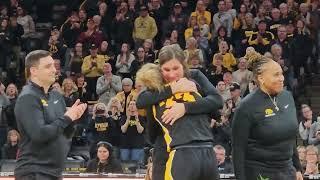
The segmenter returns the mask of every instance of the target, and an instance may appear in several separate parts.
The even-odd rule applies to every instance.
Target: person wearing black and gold
[[[89,161],[86,170],[86,172],[99,173],[122,173],[123,171],[119,160],[116,159],[113,155],[113,146],[109,143],[105,141],[101,141],[97,143],[97,157]]]
[[[284,78],[282,70],[279,64],[271,59],[265,57],[256,52],[253,48],[248,48],[246,56],[252,68],[254,77],[259,87],[243,99],[235,112],[232,127],[233,160],[234,164],[235,174],[238,180],[261,180],[265,179],[276,180],[302,180],[301,168],[296,147],[296,136],[298,129],[298,123],[296,115],[296,110],[294,100],[290,92],[283,89],[283,84]]]
[[[197,90],[189,90],[192,92],[179,93],[175,93],[163,100],[161,100],[153,105],[149,101],[149,105],[152,105],[153,120],[148,119],[148,121],[153,121],[159,124],[165,140],[166,149],[169,155],[166,165],[163,179],[182,179],[186,180],[191,179],[218,179],[217,165],[213,149],[213,140],[209,125],[209,117],[204,111],[203,114],[197,112],[201,107],[208,108],[213,111],[222,106],[222,99],[215,90],[216,95],[206,99],[201,97]],[[182,50],[177,44],[163,47],[159,54],[159,62],[160,66],[150,64],[143,66],[137,74],[137,80],[143,83],[149,90],[157,92],[161,94],[164,84],[174,83],[185,78],[188,71],[185,64],[185,58]],[[161,146],[155,146],[157,152]],[[159,137],[159,134],[155,134],[156,138]],[[141,96],[139,94],[138,101]]]

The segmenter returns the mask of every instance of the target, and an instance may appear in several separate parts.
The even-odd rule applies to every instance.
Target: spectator
[[[233,170],[233,168],[231,162],[227,161],[226,160],[226,152],[224,147],[220,145],[215,145],[213,149],[214,149],[218,164],[218,170],[220,174],[229,174],[234,173]]]
[[[25,33],[24,32],[23,26],[17,23],[17,18],[16,16],[12,16],[11,18],[10,16],[10,23],[9,28],[12,33],[12,51],[14,56],[11,62],[15,62],[10,66],[14,69],[15,69],[15,73],[20,74],[21,66],[20,54],[21,50],[22,42],[21,36]]]
[[[7,133],[7,129],[8,123],[7,125],[6,119],[3,118],[3,112],[4,108],[10,104],[10,102],[8,98],[5,93],[5,88],[4,84],[0,81],[0,124],[3,126],[0,126],[0,147],[1,147],[5,144],[6,140]]]
[[[201,62],[201,58],[199,54],[200,51],[199,51],[197,52],[196,52],[189,56],[187,60],[187,65],[188,65],[190,69],[197,69],[201,71],[203,73],[205,73],[205,69],[202,60]]]
[[[269,27],[270,31],[274,34],[277,34],[277,30],[278,28],[281,24],[281,13],[279,9],[275,8],[273,8],[271,12],[271,21],[269,26],[271,27]]]
[[[81,68],[82,70],[82,74],[84,74],[87,84],[87,90],[86,95],[88,96],[87,99],[90,100],[95,100],[98,98],[96,92],[96,88],[97,80],[103,73],[103,66],[105,62],[104,56],[100,55],[97,54],[98,50],[98,47],[94,44],[92,44],[90,48],[90,55],[85,57]]]
[[[306,3],[301,3],[299,8],[300,14],[298,15],[298,19],[301,19],[306,25],[308,28],[310,25],[310,17],[311,15],[309,11],[309,5]]]
[[[25,10],[20,6],[18,6],[17,9],[17,20],[18,24],[22,25],[24,30],[24,35],[23,33],[22,38],[28,38],[34,36],[35,32],[35,24],[33,18],[25,12]]]
[[[240,84],[241,95],[243,98],[243,96],[247,90],[250,81],[251,82],[253,79],[253,75],[251,71],[249,70],[248,69],[247,64],[247,60],[244,58],[240,58],[239,61],[238,66],[238,70],[232,73],[233,79],[236,82]]]
[[[253,13],[251,14],[256,15],[257,7],[256,3],[254,2],[256,1],[250,0],[243,0],[243,4],[246,5],[248,12]]]
[[[305,171],[306,168],[306,162],[307,164],[306,159],[306,147],[304,146],[298,146],[297,149],[299,156],[300,163]]]
[[[308,31],[305,26],[305,22],[302,20],[297,20],[296,25],[296,30],[294,33],[293,39],[291,45],[292,58],[292,62],[294,70],[294,77],[297,78],[303,73],[299,71],[303,66],[305,75],[309,76],[311,72],[310,68],[308,66],[308,58],[311,56],[312,52],[312,41],[310,37],[310,33],[308,33]]]
[[[266,21],[262,20],[261,20],[258,25],[258,30],[257,32],[253,32],[249,38],[248,43],[248,45],[253,47],[256,51],[262,54],[270,50],[270,42],[274,39],[274,35],[271,32],[267,31],[266,32],[267,26],[267,25]]]
[[[301,105],[302,119],[299,124],[299,133],[304,145],[308,145],[308,142],[310,131],[311,126],[317,122],[317,118],[313,113],[310,107],[311,106],[305,105],[307,104],[303,104]]]
[[[199,57],[200,62],[201,64],[205,64],[206,62],[205,63],[203,55],[202,50],[198,49],[198,45],[196,39],[193,37],[191,37],[187,39],[186,44],[186,49],[184,51],[186,59],[188,60],[190,56],[192,56],[197,53]]]
[[[167,24],[166,26],[164,23],[162,30],[164,32],[166,32],[173,29],[177,30],[178,34],[179,37],[183,37],[184,35],[185,30],[187,25],[188,20],[188,16],[182,13],[182,7],[180,3],[175,3],[173,9],[172,13],[171,14],[168,19]]]
[[[110,63],[112,68],[112,72],[115,74],[116,73],[115,69],[116,71],[115,63],[116,65],[115,55],[107,40],[103,40],[100,45],[99,49],[98,54],[103,55],[105,56],[106,62]]]
[[[237,30],[241,27],[246,26],[245,16],[248,12],[247,7],[243,4],[241,4],[240,7],[239,12],[238,12],[236,17],[234,19],[233,25],[233,29]]]
[[[124,78],[122,81],[122,87],[123,91],[119,92],[116,96],[117,99],[119,100],[123,111],[121,112],[124,114],[126,114],[127,111],[126,111],[129,105],[129,102],[133,100],[134,99],[133,86],[133,81],[129,78]]]
[[[87,102],[88,99],[85,98],[89,97],[87,95],[87,91],[86,89],[87,85],[87,81],[86,83],[84,75],[80,74],[77,74],[75,78],[75,82],[77,87],[77,91],[79,98],[81,101],[82,102]]]
[[[228,69],[224,67],[222,61],[223,63],[223,55],[219,53],[218,53],[213,56],[212,64],[210,64],[206,70],[206,73],[205,73],[209,81],[215,86],[216,86],[218,82],[223,80],[223,77],[224,73],[228,71]]]
[[[145,39],[151,39],[153,40],[156,35],[157,35],[158,31],[157,25],[154,18],[149,16],[147,7],[145,6],[141,6],[140,9],[140,16],[135,19],[134,23],[133,32],[133,36],[135,43],[135,47],[137,47],[141,46]]]
[[[80,27],[80,31],[82,32],[87,30],[87,13],[85,9],[79,9],[78,15],[79,19]]]
[[[131,66],[130,71],[132,75],[131,79],[135,79],[136,74],[137,72],[144,64],[149,63],[154,63],[152,62],[154,61],[150,62],[147,60],[145,51],[143,47],[139,47],[137,50],[136,57],[134,61],[133,60]]]
[[[246,26],[242,26],[239,35],[240,33],[239,37],[241,41],[240,45],[237,45],[236,43],[236,53],[238,53],[237,55],[240,57],[244,56],[247,48],[249,44],[249,40],[251,40],[253,34],[255,34],[256,26],[256,25],[254,22],[253,16],[251,13],[247,13],[245,16],[245,18]]]
[[[156,26],[160,28],[161,27],[163,26],[163,21],[168,18],[168,9],[164,3],[163,2],[162,4],[160,0],[150,0],[150,3],[148,3],[148,7],[150,16],[153,17],[156,23]],[[161,47],[161,39],[163,35],[164,34],[162,33],[166,31],[159,31],[156,34],[155,38],[154,36],[155,43],[155,47],[158,49],[162,48]]]
[[[91,136],[90,141],[90,157],[92,158],[96,157],[96,144],[100,141],[102,141],[113,142],[113,138],[116,136],[114,134],[116,126],[115,121],[112,117],[109,116],[107,110],[107,106],[103,103],[98,103],[94,105],[93,110],[92,118],[89,122],[88,128],[87,131],[90,135]]]
[[[155,61],[155,57],[154,46],[152,39],[147,39],[145,40],[144,41],[143,46],[145,53],[146,61],[149,62],[153,63]],[[137,46],[136,48],[138,48]]]
[[[229,50],[230,49],[232,44],[231,38],[227,37],[227,30],[224,26],[220,26],[217,30],[217,35],[213,38],[212,43],[212,51],[215,53],[219,51],[219,43],[222,41],[226,41],[230,46]]]
[[[114,146],[119,147],[121,143],[121,134],[122,136],[121,127],[121,123],[122,113],[123,109],[119,100],[115,97],[111,98],[107,106],[108,116],[114,120],[115,128],[113,129],[114,131],[114,137],[111,142]]]
[[[9,19],[1,19],[0,22],[0,60],[1,58],[0,65],[0,71],[5,71],[9,70],[9,65],[11,61],[11,59],[10,59],[12,54],[11,50],[12,46],[12,33],[9,27],[8,20]]]
[[[221,112],[222,115],[226,118],[230,120],[232,120],[235,109],[239,104],[241,99],[240,94],[240,88],[239,84],[235,83],[233,83],[230,87],[230,99],[227,99],[225,103]]]
[[[219,11],[215,14],[214,13],[213,20],[213,28],[214,26],[213,36],[216,36],[218,31],[218,29],[220,26],[224,26],[227,30],[227,37],[231,37],[231,35],[233,24],[233,19],[231,15],[226,12],[226,5],[225,1],[221,0],[220,0],[218,4],[218,7]]]
[[[232,0],[225,0],[226,8],[226,12],[231,15],[233,20],[236,18],[237,13],[235,9],[233,9],[233,4]]]
[[[113,155],[112,145],[111,144],[107,142],[101,141],[96,145],[97,147],[97,158],[95,158],[89,161],[87,167],[86,172],[97,173],[122,173],[123,171],[120,163]]]
[[[64,98],[66,106],[67,107],[71,107],[79,97],[78,92],[77,86],[71,78],[66,78],[63,80],[62,87],[62,91]]]
[[[286,59],[283,58],[283,50],[280,44],[275,44],[271,46],[271,51],[272,57],[274,61],[278,62],[281,67],[283,71],[284,78],[284,85],[288,90],[292,90],[293,86],[294,88],[293,75],[292,68],[290,68],[290,61]]]
[[[133,54],[131,54],[130,49],[130,48],[129,44],[125,43],[122,44],[122,45],[120,54],[117,57],[116,66],[117,70],[117,74],[123,78],[127,78],[131,77],[131,71],[130,73],[131,64],[135,58]]]
[[[201,49],[204,53],[205,54],[204,58],[206,58],[210,55],[208,55],[210,52],[209,43],[207,38],[201,36],[200,27],[198,26],[194,26],[193,31],[193,32],[192,36],[196,39],[199,49]]]
[[[220,42],[219,43],[219,53],[222,54],[223,58],[223,59],[222,63],[224,67],[228,69],[229,71],[233,71],[234,69],[234,67],[237,63],[235,58],[232,53],[232,52],[229,51],[229,46],[227,42],[226,41],[222,41]]]
[[[310,128],[308,139],[308,144],[311,145],[318,146],[320,143],[320,122],[316,121],[318,122],[313,123]]]
[[[16,158],[18,155],[18,144],[20,140],[20,135],[17,130],[10,130],[8,133],[7,139],[7,143],[3,146],[2,151],[2,159],[16,159]]]
[[[271,19],[268,15],[266,11],[266,10],[263,5],[261,5],[258,10],[258,11],[257,15],[254,19],[255,24],[258,25],[261,20],[263,20],[267,22],[270,22],[271,20]]]
[[[102,18],[101,21],[101,25],[102,31],[105,37],[107,37],[108,41],[111,41],[112,22],[112,18],[108,12],[108,7],[106,3],[104,2],[103,2],[98,5],[99,11],[98,15]]]
[[[91,44],[100,45],[103,39],[104,38],[102,33],[98,31],[95,23],[93,19],[88,19],[87,25],[87,29],[86,31],[81,33],[78,38],[77,41],[83,44],[83,49],[87,51],[90,48]]]
[[[209,25],[211,24],[211,13],[208,11],[206,11],[206,7],[203,0],[198,0],[196,6],[196,8],[194,12],[192,12],[190,16],[195,16],[197,19],[197,23],[199,23],[201,18],[204,17],[206,20],[206,24]]]
[[[143,157],[144,151],[143,152],[144,142],[145,144],[143,135],[145,123],[145,119],[142,117],[138,115],[138,111],[136,106],[135,101],[130,101],[127,110],[126,116],[124,116],[121,120],[121,125],[122,137],[120,149],[120,157],[122,161],[134,161],[137,163],[142,163],[143,161],[144,155]]]
[[[290,13],[289,15],[289,11],[288,6],[286,3],[281,3],[279,6],[280,11],[281,15],[281,24],[285,24],[283,25],[289,24],[289,22],[294,20],[295,16],[294,18],[294,14]]]
[[[184,32],[184,36],[186,41],[188,41],[186,40],[193,36],[193,30],[196,25],[197,27],[197,17],[195,16],[190,16],[187,27]]]
[[[233,80],[232,73],[230,71],[226,71],[223,75],[223,81],[224,81],[226,85],[226,89],[229,90],[230,90],[231,86],[232,86]]]
[[[67,77],[65,73],[63,72],[62,71],[61,67],[61,63],[60,59],[54,59],[54,66],[56,70],[56,81],[58,81],[60,85],[61,83],[62,85],[63,80]]]
[[[114,20],[113,18],[112,33],[112,38],[114,41],[116,49],[116,53],[118,53],[121,51],[121,47],[123,43],[127,43],[131,46],[129,47],[134,47],[133,38],[133,30],[134,24],[133,26],[134,19],[133,15],[128,12],[128,4],[125,2],[121,2],[121,4],[119,8],[117,8],[117,10]],[[118,30],[121,29],[121,31]]]
[[[57,81],[53,83],[51,87],[52,87],[52,90],[61,93],[59,94],[63,94],[63,92],[60,83],[59,85],[59,81],[58,83]]]
[[[17,100],[18,94],[18,90],[15,84],[11,83],[7,86],[6,90],[6,94],[11,103],[15,102],[16,98]]]
[[[61,37],[60,36],[60,32],[57,26],[53,26],[51,31],[51,35],[49,38],[48,43],[45,49],[46,49],[51,53],[53,58],[56,59],[60,59],[62,64],[62,67],[64,67],[65,63],[65,55],[67,48],[67,47],[63,42]]]
[[[306,168],[305,175],[314,175],[319,173],[318,166],[318,148],[312,145],[310,145],[306,147]]]
[[[70,53],[70,62],[66,61],[67,65],[66,64],[65,69],[69,70],[70,71],[70,75],[74,76],[81,73],[81,69],[85,55],[83,48],[83,44],[81,43],[76,43],[75,47],[74,48]]]
[[[112,68],[110,64],[109,63],[105,63],[103,67],[103,71],[104,75],[98,78],[97,83],[96,92],[99,97],[98,101],[107,105],[112,97],[113,97],[119,92],[122,90],[121,79],[120,77],[112,74]]]
[[[3,112],[2,117],[3,119],[6,123],[9,129],[17,129],[17,125],[16,120],[14,113],[15,103],[16,105],[16,100],[18,96],[18,90],[15,84],[12,83],[8,85],[6,89],[6,95],[10,102],[7,106],[3,107],[2,114]]]
[[[80,20],[77,13],[72,13],[70,17],[68,19],[66,23],[61,27],[62,31],[61,35],[63,40],[66,44],[68,48],[76,47],[77,39],[81,33]]]
[[[271,43],[271,45],[276,44],[280,45],[282,48],[282,57],[291,62],[291,58],[292,58],[290,53],[292,52],[291,46],[292,46],[291,42],[287,37],[287,31],[286,26],[282,25],[280,25],[277,29],[277,38],[274,39]]]
[[[226,85],[224,81],[219,81],[217,84],[216,89],[217,87],[218,92],[221,96],[223,98],[223,102],[226,102],[226,100],[231,98],[230,90],[228,90],[226,89]]]
[[[208,40],[211,39],[210,28],[208,24],[206,24],[206,19],[205,17],[201,17],[198,24],[199,24],[200,30],[200,36],[207,38]]]

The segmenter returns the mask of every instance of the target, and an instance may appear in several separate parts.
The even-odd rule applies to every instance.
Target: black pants
[[[212,147],[204,148],[206,147],[200,147],[202,148],[196,147],[198,148],[183,148],[171,151],[168,160],[166,164],[165,176],[164,180],[215,180],[219,179],[219,174],[218,174],[216,158],[215,154]]]
[[[30,173],[30,174],[19,176],[15,176],[15,180],[62,180],[62,177],[57,177],[46,174],[40,173]]]
[[[273,180],[296,180],[296,171],[294,167],[292,166],[291,166],[284,168],[269,168],[256,166],[254,167],[246,167],[245,170],[246,176],[246,180],[266,180],[264,179]]]
[[[87,95],[86,99],[89,100],[94,101],[98,99],[98,94],[97,96],[96,91],[97,79],[100,77],[86,77],[85,79],[87,83],[87,90],[86,95]]]
[[[152,180],[164,180],[164,175],[166,168],[166,163],[168,159],[168,154],[166,150],[165,146],[163,147],[155,147],[153,151],[152,158],[153,165],[152,166]]]

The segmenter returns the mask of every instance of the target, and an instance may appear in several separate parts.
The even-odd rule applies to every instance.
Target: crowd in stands
[[[51,1],[47,6],[42,3],[37,4],[35,1],[5,0],[0,2],[0,74],[1,78],[0,95],[1,120],[0,133],[0,147],[2,147],[2,159],[15,159],[19,153],[18,144],[20,138],[13,111],[19,92],[25,83],[24,76],[24,55],[35,49],[43,49],[50,52],[55,62],[56,74],[56,82],[52,85],[52,89],[61,93],[64,97],[67,106],[71,106],[77,98],[91,106],[79,122],[72,146],[89,145],[88,172],[122,172],[118,162],[132,161],[141,164],[146,164],[145,147],[150,147],[144,136],[146,115],[144,110],[137,109],[135,102],[139,93],[145,88],[134,80],[137,72],[145,63],[156,63],[159,50],[165,45],[178,44],[184,49],[187,63],[190,69],[199,69],[217,89],[224,101],[223,109],[211,114],[211,126],[215,144],[214,148],[218,160],[219,172],[224,173],[233,173],[231,154],[231,126],[234,110],[242,99],[256,88],[252,73],[248,68],[245,53],[247,48],[253,48],[258,52],[273,59],[281,65],[285,78],[285,88],[297,96],[297,90],[305,78],[318,73],[318,66],[320,42],[320,0],[141,0],[73,0],[65,4],[65,17],[62,22],[55,22],[48,17]],[[308,105],[301,105],[302,119],[299,126],[299,131],[303,144],[298,148],[301,161],[306,169],[305,174],[318,173],[318,151],[317,147],[320,143],[320,124]],[[52,23],[46,35],[39,34],[35,25],[41,21]],[[108,158],[113,158],[111,165],[104,164]],[[152,163],[149,159],[148,172]]]

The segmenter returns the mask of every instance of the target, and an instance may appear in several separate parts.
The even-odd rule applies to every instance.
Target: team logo
[[[275,114],[272,109],[269,108],[265,110],[265,117],[270,117],[275,115]]]
[[[41,99],[41,102],[43,106],[48,106],[48,104],[46,100],[45,99]]]

